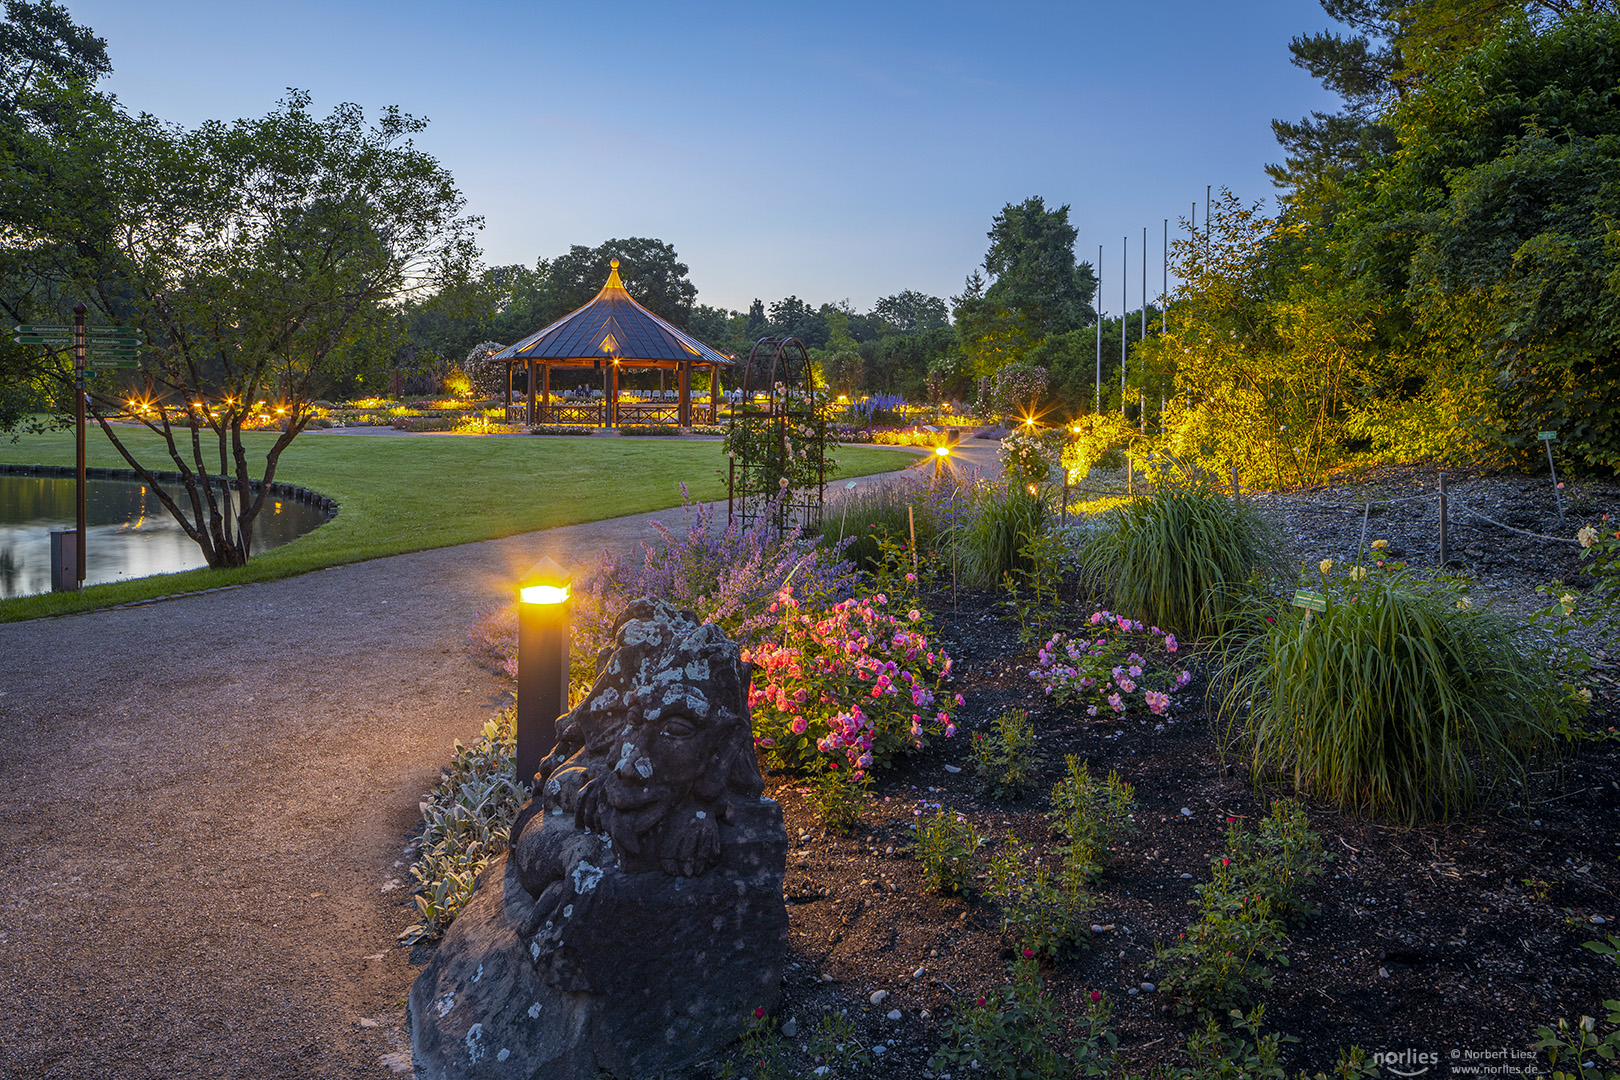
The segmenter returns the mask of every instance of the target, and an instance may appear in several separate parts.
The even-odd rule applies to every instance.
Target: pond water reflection
[[[187,536],[146,484],[139,481],[92,479],[87,482],[86,586],[206,566],[200,547]],[[75,486],[72,478],[0,474],[0,598],[50,591],[49,532],[76,527]],[[261,552],[297,538],[325,522],[326,513],[308,504],[272,496],[253,525],[253,552]]]

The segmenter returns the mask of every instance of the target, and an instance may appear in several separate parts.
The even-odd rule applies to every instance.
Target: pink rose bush
[[[932,734],[954,735],[956,729],[942,685],[951,673],[950,655],[931,643],[929,621],[920,610],[892,611],[885,593],[847,598],[818,611],[801,604],[788,584],[779,591],[773,607],[782,621],[766,641],[743,651],[743,659],[755,665],[749,699],[756,744],[766,751],[770,764],[795,769],[838,768],[843,762],[857,780],[901,752],[925,746]]]
[[[1192,680],[1189,671],[1175,669],[1171,657],[1179,648],[1174,635],[1106,611],[1097,611],[1087,621],[1096,630],[1073,637],[1057,632],[1041,647],[1030,675],[1058,705],[1074,703],[1085,705],[1087,716],[1096,717],[1106,711],[1120,717],[1143,706],[1153,715],[1164,715],[1171,710],[1173,694]],[[1144,682],[1161,678],[1170,684],[1163,689],[1153,689]]]

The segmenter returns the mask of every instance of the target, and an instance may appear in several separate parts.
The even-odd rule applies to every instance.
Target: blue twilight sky
[[[311,90],[317,109],[352,100],[372,111],[391,103],[433,122],[418,142],[451,169],[485,227],[481,239],[489,264],[528,263],[613,237],[649,236],[674,244],[704,303],[736,309],[793,294],[813,303],[847,299],[864,311],[879,297],[909,288],[948,298],[984,256],[991,217],[1005,204],[1036,195],[1071,205],[1080,258],[1094,262],[1103,244],[1104,310],[1120,311],[1121,238],[1129,234],[1129,306],[1141,304],[1142,227],[1149,227],[1149,295],[1157,296],[1163,219],[1185,217],[1211,183],[1259,200],[1273,191],[1262,166],[1280,157],[1268,121],[1333,107],[1332,99],[1287,59],[1289,38],[1330,24],[1315,0],[1016,3],[557,3],[475,0],[452,4],[399,0],[65,0],[76,18],[107,39],[115,71],[108,85],[128,107],[187,124],[266,113],[288,86]]]

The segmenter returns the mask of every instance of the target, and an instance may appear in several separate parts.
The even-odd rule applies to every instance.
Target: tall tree
[[[600,291],[609,274],[611,260],[620,260],[619,273],[627,291],[641,304],[676,327],[686,329],[698,291],[688,278],[689,267],[680,261],[672,244],[649,238],[610,239],[592,249],[574,244],[567,253],[539,266],[539,272],[546,280],[544,310],[534,313],[541,318],[532,329],[536,329],[589,302]]]
[[[952,299],[955,328],[968,373],[976,377],[991,375],[1002,366],[1020,357],[1039,337],[1027,316],[990,299],[986,292],[984,276],[976,269],[966,279],[963,292]]]
[[[831,333],[821,309],[813,308],[794,294],[773,303],[769,307],[770,318],[768,330],[772,334],[797,338],[808,348],[819,348],[826,345]]]
[[[266,117],[183,130],[147,116],[124,121],[104,161],[112,191],[117,243],[73,283],[106,318],[133,320],[147,344],[137,391],[103,376],[92,386],[91,411],[112,444],[153,490],[212,566],[241,566],[251,556],[251,534],[284,451],[311,419],[311,391],[334,366],[354,363],[355,353],[389,347],[398,305],[413,296],[455,288],[469,279],[478,254],[472,238],[478,221],[461,216],[464,201],[447,171],[409,142],[426,124],[391,107],[371,125],[356,105],[341,105],[324,119],[311,114],[308,95],[296,91]],[[141,460],[112,421],[136,421],[160,436],[179,482],[161,481],[156,463]],[[281,427],[259,466],[250,463],[243,429],[275,423]]]
[[[105,213],[108,197],[101,164],[107,133],[117,114],[110,98],[95,89],[95,82],[111,72],[105,41],[73,21],[64,7],[51,1],[7,0],[0,26],[0,314],[16,322],[46,321],[72,306],[64,291],[75,267],[107,242],[110,226]],[[34,416],[67,406],[66,353],[43,358],[37,349],[14,346],[8,336],[0,340],[0,431],[35,425]]]
[[[936,329],[948,325],[948,309],[943,299],[911,290],[905,290],[891,296],[882,297],[875,303],[872,313],[896,332],[907,333]]]
[[[1342,230],[1379,288],[1404,297],[1415,330],[1423,335],[1424,369],[1434,378],[1451,372],[1493,388],[1506,428],[1497,434],[1511,445],[1533,446],[1536,430],[1559,429],[1564,444],[1595,465],[1620,468],[1620,208],[1620,110],[1611,89],[1620,84],[1620,13],[1573,14],[1550,26],[1521,16],[1414,99],[1392,111],[1402,146]]]
[[[993,281],[983,295],[989,303],[1017,314],[1034,337],[1038,338],[1092,324],[1095,315],[1090,306],[1096,283],[1090,264],[1076,262],[1074,247],[1078,233],[1069,221],[1069,205],[1048,209],[1042,197],[1036,195],[1019,204],[1007,204],[994,219],[988,235],[991,243],[983,264]]]

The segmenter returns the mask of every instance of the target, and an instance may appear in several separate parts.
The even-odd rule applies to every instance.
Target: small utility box
[[[80,585],[77,562],[77,530],[52,530],[50,534],[51,586],[53,592],[68,591],[79,591]]]

